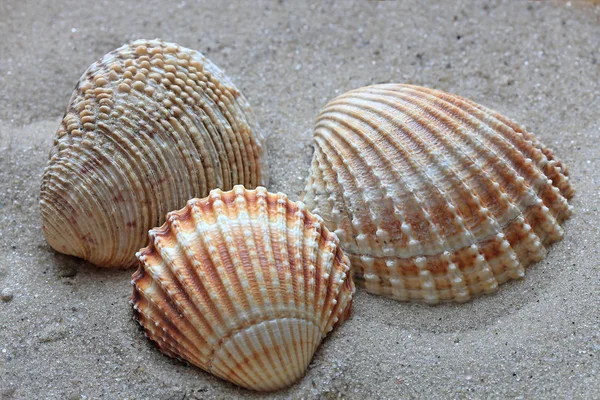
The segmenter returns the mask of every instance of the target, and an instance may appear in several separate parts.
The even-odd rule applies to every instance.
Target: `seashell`
[[[133,306],[136,317],[145,330],[148,337],[167,355],[187,361],[217,376],[249,389],[264,391],[276,390],[290,385],[303,375],[317,347],[325,335],[349,316],[354,286],[349,273],[349,261],[340,249],[338,239],[325,228],[320,217],[310,214],[302,203],[291,202],[284,194],[271,194],[261,187],[251,191],[237,185],[232,191],[213,190],[206,199],[191,199],[185,208],[168,214],[166,224],[149,232],[150,244],[135,255],[139,258],[139,268],[133,275]]]
[[[524,268],[546,256],[545,246],[562,238],[563,231],[560,224],[572,214],[572,208],[567,202],[574,192],[567,177],[567,168],[535,136],[507,118],[469,100],[439,91],[410,85],[384,84],[357,89],[337,97],[321,111],[314,129],[315,150],[303,200],[309,209],[323,217],[326,226],[338,236],[344,250],[349,257],[356,284],[371,293],[384,295],[400,300],[421,300],[431,304],[445,300],[466,301],[476,294],[494,292],[499,284],[524,276]]]
[[[214,188],[230,189],[236,184],[243,184],[247,187],[266,185],[268,180],[264,140],[254,116],[245,98],[217,66],[198,52],[160,40],[138,40],[114,50],[90,66],[78,82],[55,138],[48,165],[42,179],[40,205],[43,231],[49,244],[57,251],[83,258],[99,266],[108,267],[127,267],[135,264],[135,252],[146,243],[148,229],[161,224],[166,213],[181,207],[192,197],[204,197]]]

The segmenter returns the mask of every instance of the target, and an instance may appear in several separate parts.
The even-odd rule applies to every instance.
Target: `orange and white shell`
[[[135,265],[135,252],[146,243],[148,230],[163,223],[167,212],[184,206],[190,198],[207,196],[210,190],[219,187],[228,191],[236,184],[254,187],[268,183],[264,140],[247,101],[220,69],[198,52],[159,40],[138,40],[114,50],[90,66],[78,82],[55,138],[48,165],[42,179],[40,205],[43,231],[49,244],[57,251],[83,258],[99,266],[108,267],[126,267]]]
[[[349,316],[354,286],[349,273],[349,261],[338,245],[338,239],[324,227],[320,218],[307,211],[302,203],[291,202],[284,194],[271,194],[261,187],[251,191],[236,185],[232,191],[213,190],[206,199],[191,199],[185,208],[168,214],[166,223],[162,227],[150,230],[150,245],[137,253],[139,268],[133,276],[133,290],[132,301],[135,314],[148,336],[166,354],[189,362],[219,377],[253,390],[270,391],[289,386],[303,375],[317,347],[325,335]]]
[[[530,133],[504,116],[466,99],[439,91],[421,87],[397,84],[383,84],[353,90],[336,98],[324,107],[317,120],[314,131],[315,150],[310,175],[302,198],[306,206],[324,219],[326,226],[338,236],[345,252],[350,258],[356,284],[365,287],[368,292],[384,295],[400,300],[419,300],[432,303],[448,300],[463,302],[480,293],[494,292],[501,283],[524,276],[524,268],[546,256],[545,246],[562,238],[563,232],[560,224],[572,214],[572,208],[567,202],[574,192],[568,180],[566,167]]]

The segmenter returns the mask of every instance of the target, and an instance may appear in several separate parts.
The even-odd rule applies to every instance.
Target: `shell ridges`
[[[290,201],[285,195],[268,193],[262,186],[250,191],[238,185],[230,191],[212,190],[207,198],[189,200],[183,209],[169,213],[164,226],[150,230],[150,245],[138,252],[139,268],[133,275],[133,290],[132,301],[135,314],[148,335],[164,353],[189,362],[222,378],[244,387],[263,391],[274,390],[290,385],[303,375],[319,343],[333,328],[348,318],[354,287],[349,272],[349,260],[342,252],[337,238],[324,227],[321,220],[306,210],[303,204]]]
[[[49,244],[60,252],[80,257],[102,267],[127,267],[135,264],[134,252],[146,243],[147,230],[162,223],[166,212],[183,206],[189,198],[206,196],[211,189],[218,187],[228,190],[238,183],[252,188],[269,183],[264,138],[246,99],[217,66],[200,53],[175,44],[156,39],[134,41],[107,54],[88,68],[76,86],[63,119],[58,129],[41,185],[40,206],[43,230]]]
[[[466,99],[432,89],[400,84],[381,84],[353,90],[338,97],[324,107],[316,121],[314,131],[315,149],[311,170],[303,196],[308,209],[322,216],[327,227],[339,236],[344,250],[350,259],[356,282],[372,293],[385,295],[401,300],[420,300],[434,304],[445,300],[466,301],[479,293],[490,293],[507,280],[522,278],[526,266],[545,257],[546,246],[562,238],[564,232],[560,225],[573,211],[567,200],[575,193],[568,180],[566,166],[532,134],[522,127],[497,113]]]

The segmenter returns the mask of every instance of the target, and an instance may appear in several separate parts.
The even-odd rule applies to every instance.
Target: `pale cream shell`
[[[253,390],[270,391],[289,386],[303,375],[317,347],[325,335],[349,316],[354,286],[349,273],[349,262],[338,245],[338,239],[324,227],[320,218],[308,212],[302,203],[291,202],[284,194],[271,194],[261,187],[251,191],[237,185],[231,192],[213,190],[208,198],[190,200],[184,209],[170,213],[164,226],[150,231],[150,245],[138,252],[139,268],[133,276],[133,292],[132,301],[136,316],[148,335],[164,353],[187,361],[226,380]]]
[[[386,84],[366,87],[343,94],[326,105],[318,117],[314,131],[315,149],[310,175],[302,198],[308,208],[323,218],[328,228],[336,233],[350,259],[356,283],[372,293],[385,295],[401,300],[419,300],[434,304],[443,300],[465,301],[480,293],[491,293],[503,282],[524,276],[524,267],[546,256],[545,246],[562,238],[561,222],[571,215],[572,207],[566,202],[573,194],[565,166],[529,132],[500,114],[461,97],[435,90],[409,85]]]
[[[166,212],[182,207],[191,197],[204,197],[214,188],[230,189],[236,184],[254,187],[267,184],[268,180],[264,139],[247,101],[220,69],[199,52],[159,40],[138,40],[114,50],[90,66],[78,83],[57,133],[41,185],[40,208],[43,230],[49,244],[57,251],[83,258],[101,267],[127,267],[135,264],[135,251],[146,244],[148,229],[163,223]]]

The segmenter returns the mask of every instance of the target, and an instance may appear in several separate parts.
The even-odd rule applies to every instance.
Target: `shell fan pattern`
[[[324,107],[317,120],[314,131],[315,151],[303,199],[309,209],[323,218],[327,227],[336,233],[350,259],[356,284],[375,294],[385,295],[400,300],[418,300],[433,304],[446,300],[463,302],[480,293],[493,293],[502,282],[524,276],[524,267],[545,257],[546,246],[563,238],[561,223],[572,214],[572,207],[568,203],[574,192],[567,177],[567,167],[554,154],[521,126],[495,112],[464,98],[432,89],[400,84],[382,84],[358,89],[339,96]]]
[[[271,194],[261,187],[251,191],[237,185],[232,191],[213,190],[206,199],[191,199],[182,210],[169,213],[165,225],[150,231],[150,245],[138,252],[139,268],[134,274],[132,302],[136,316],[148,336],[166,354],[189,362],[217,376],[249,389],[269,391],[289,386],[303,375],[317,347],[325,335],[349,316],[354,286],[349,273],[349,261],[338,245],[339,241],[322,223],[321,218],[308,212],[302,203],[294,203],[282,194]]]
[[[49,161],[42,180],[40,206],[43,230],[49,244],[57,251],[83,258],[99,266],[108,267],[127,267],[135,264],[135,251],[146,244],[148,230],[163,223],[166,212],[182,207],[191,197],[204,197],[216,186],[229,191],[236,183],[251,187],[267,184],[268,180],[264,140],[247,101],[220,69],[198,52],[159,40],[138,40],[114,50],[90,66],[78,82],[55,138]]]

